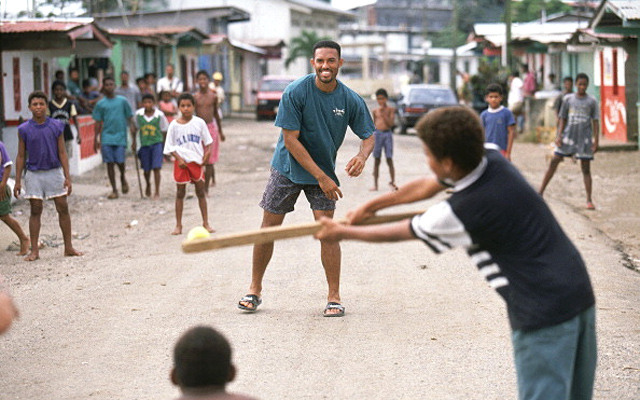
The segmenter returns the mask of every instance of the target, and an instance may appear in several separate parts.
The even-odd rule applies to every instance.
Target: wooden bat
[[[276,240],[294,238],[314,234],[320,230],[323,225],[319,222],[311,222],[313,223],[300,224],[288,226],[277,226],[242,232],[233,234],[223,235],[211,238],[205,238],[183,241],[182,246],[183,252],[188,253],[199,252],[237,246],[272,242]],[[412,212],[397,213],[382,215],[376,215],[366,220],[362,221],[359,225],[367,225],[387,223],[403,220],[425,212],[423,211],[410,211]],[[346,219],[336,220],[341,224],[348,223]]]

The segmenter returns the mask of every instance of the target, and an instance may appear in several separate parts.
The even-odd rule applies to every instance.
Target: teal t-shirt
[[[129,119],[133,114],[130,106],[127,100],[122,96],[117,95],[112,98],[105,97],[96,104],[91,117],[96,121],[102,121],[103,125],[101,137],[101,143],[104,145],[119,146],[127,146],[127,141],[128,123]]]
[[[338,150],[344,140],[348,126],[361,139],[365,139],[372,135],[375,129],[372,118],[364,101],[360,96],[339,81],[335,90],[329,93],[322,92],[315,84],[315,74],[309,74],[289,84],[283,93],[278,110],[275,125],[281,128],[300,132],[299,140],[319,167],[339,185],[339,181],[335,173],[335,163]],[[271,166],[293,182],[299,184],[318,184],[317,180],[298,163],[285,147],[282,131],[271,162]]]

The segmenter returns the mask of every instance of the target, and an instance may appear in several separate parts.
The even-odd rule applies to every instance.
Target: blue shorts
[[[281,174],[273,168],[271,168],[271,174],[264,192],[262,200],[259,205],[266,211],[275,214],[285,214],[292,211],[301,191],[304,191],[306,197],[310,204],[311,210],[321,210],[326,211],[335,210],[336,201],[327,198],[319,185],[305,184],[296,184]]]
[[[138,151],[138,157],[140,160],[142,169],[147,172],[153,169],[159,169],[162,167],[163,159],[163,143],[159,142],[154,144],[150,146],[142,146]]]
[[[101,149],[102,157],[104,163],[112,163],[123,164],[125,161],[125,146],[102,145]]]
[[[579,400],[590,400],[592,396],[597,358],[595,318],[595,307],[593,306],[568,321],[552,326],[532,331],[513,331],[512,337],[517,375],[519,396],[519,400],[541,400],[556,399]]]
[[[386,158],[390,159],[393,158],[393,141],[392,130],[385,131],[375,130],[374,133],[375,141],[374,148],[373,152],[374,158],[380,158],[382,153],[382,149],[384,148]]]

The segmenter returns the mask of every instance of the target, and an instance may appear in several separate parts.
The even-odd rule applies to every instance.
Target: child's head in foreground
[[[427,155],[429,166],[440,180],[449,179],[457,180],[471,172],[479,165],[484,154],[484,132],[480,118],[471,108],[458,106],[436,108],[424,115],[418,122],[416,126],[418,135],[425,145],[425,151]]]
[[[211,388],[224,388],[226,384],[235,378],[235,369],[231,362],[232,351],[229,342],[222,334],[210,327],[204,326],[197,326],[186,331],[177,342],[174,348],[174,364],[171,376],[172,382],[183,390]]]

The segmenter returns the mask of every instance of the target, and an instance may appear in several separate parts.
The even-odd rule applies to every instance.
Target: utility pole
[[[506,66],[511,70],[513,70],[513,60],[511,48],[510,43],[512,39],[512,34],[511,30],[512,26],[512,17],[511,0],[505,0],[505,16],[506,34],[505,43],[503,47],[503,51],[506,58],[503,57],[503,60],[506,60]]]
[[[453,6],[452,23],[453,31],[451,37],[452,59],[450,70],[450,85],[455,94],[457,92],[456,88],[457,70],[457,36],[457,32],[459,16],[458,11],[458,0],[453,0]]]

